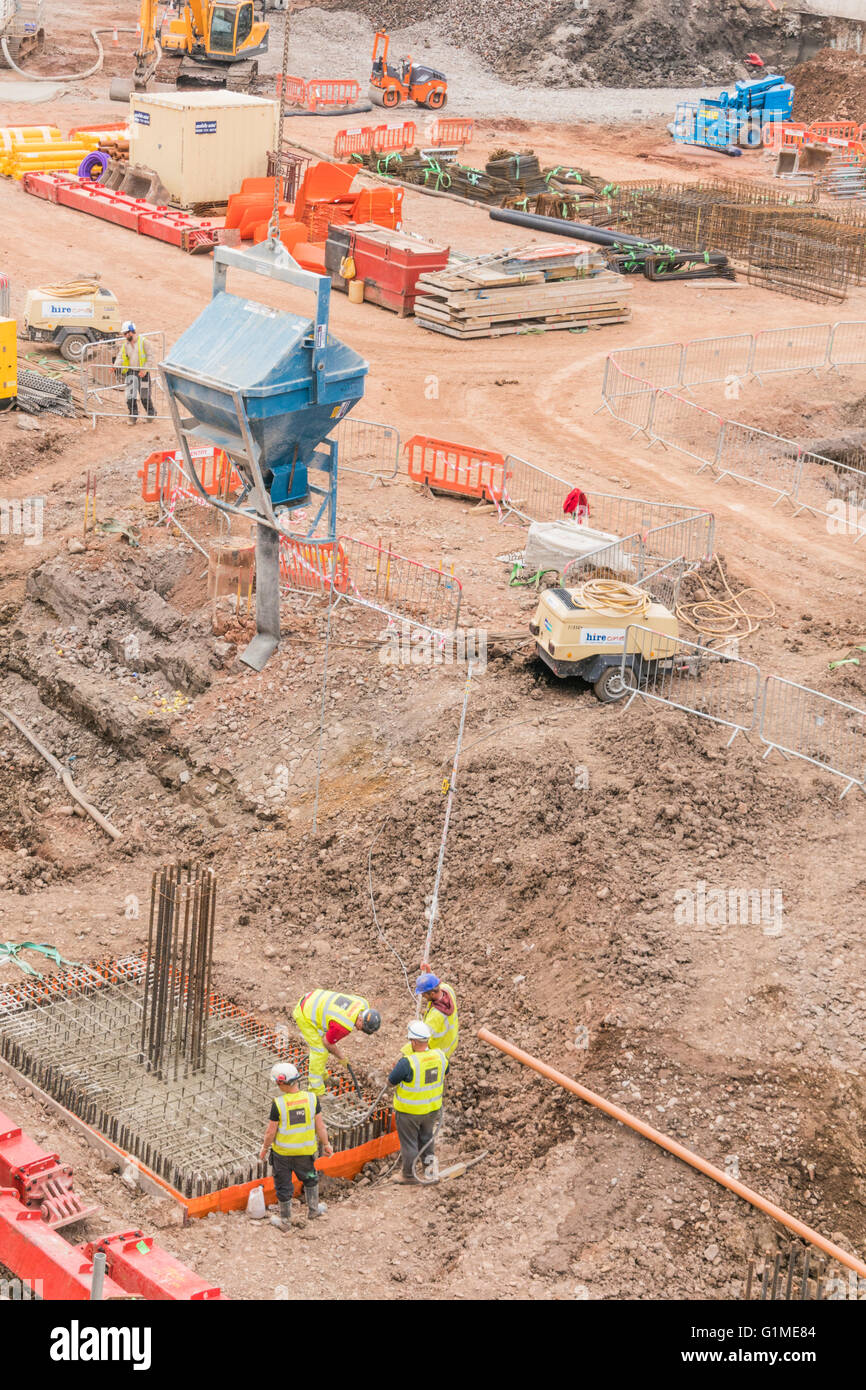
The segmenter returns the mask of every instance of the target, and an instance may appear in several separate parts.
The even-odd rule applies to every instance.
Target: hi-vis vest
[[[140,335],[137,338],[138,360],[138,369],[145,369],[148,364],[147,351],[144,341]],[[129,347],[128,343],[125,339],[121,351],[121,364],[124,369],[130,368]]]
[[[430,1113],[441,1108],[446,1064],[446,1058],[439,1049],[428,1049],[421,1052],[411,1052],[407,1058],[412,1069],[412,1078],[397,1085],[394,1095],[394,1107],[396,1111],[418,1115]]]
[[[333,1021],[351,1031],[359,1014],[370,1007],[368,1000],[362,997],[331,991],[316,989],[311,992],[302,1006],[302,1012],[324,1036]]]
[[[316,1096],[308,1092],[299,1091],[281,1094],[274,1099],[280,1116],[278,1130],[272,1145],[274,1152],[283,1155],[312,1155],[316,1153],[318,1145],[315,1129]]]
[[[442,1014],[432,1002],[428,1004],[422,1019],[431,1029],[430,1047],[440,1049],[450,1061],[458,1045],[459,1029],[455,990],[449,985],[443,984],[439,987],[446,991],[451,998],[454,1006],[453,1012],[450,1016]]]

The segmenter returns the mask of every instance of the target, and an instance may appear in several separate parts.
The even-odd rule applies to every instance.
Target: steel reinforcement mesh
[[[302,1085],[307,1075],[307,1052],[301,1042],[290,1041],[216,993],[209,996],[207,1061],[201,1070],[176,1080],[161,1080],[140,1056],[145,957],[130,957],[62,970],[53,975],[0,989],[0,1055],[15,1069],[112,1142],[134,1156],[188,1199],[267,1176],[268,1166],[257,1160],[274,1092],[268,1073],[276,1060],[290,1060],[300,1069]],[[389,1106],[357,1095],[347,1077],[329,1074],[322,1109],[334,1150],[341,1153],[381,1136],[392,1126]]]
[[[866,214],[862,209],[830,208],[795,193],[732,181],[705,181],[685,185],[642,183],[620,184],[610,196],[607,226],[657,242],[699,250],[717,250],[726,253],[735,264],[756,270],[755,282],[786,293],[827,303],[844,296],[848,284],[866,282]]]

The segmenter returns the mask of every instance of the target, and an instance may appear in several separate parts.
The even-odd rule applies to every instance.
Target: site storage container
[[[219,90],[157,93],[134,93],[130,99],[130,162],[153,169],[166,187],[173,204],[182,207],[223,202],[240,189],[243,178],[267,175],[267,152],[274,149],[277,106],[274,102],[237,92]]]

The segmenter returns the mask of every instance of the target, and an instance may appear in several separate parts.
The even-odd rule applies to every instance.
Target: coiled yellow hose
[[[601,578],[586,581],[574,591],[574,600],[583,608],[600,612],[611,613],[625,617],[641,617],[647,613],[652,602],[651,596],[643,590],[631,584],[613,579]]]

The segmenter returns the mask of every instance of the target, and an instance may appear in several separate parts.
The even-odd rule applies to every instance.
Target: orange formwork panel
[[[308,230],[305,224],[288,219],[279,219],[279,240],[291,251],[298,242],[307,240]],[[270,219],[262,221],[255,226],[252,233],[253,244],[260,244],[267,240],[270,224]]]
[[[503,500],[507,478],[505,459],[502,453],[441,440],[430,436],[416,435],[407,441],[404,447],[409,477],[416,482],[424,484],[435,490],[469,498],[486,499],[498,504]]]
[[[389,1156],[400,1148],[395,1126],[385,1134],[352,1149],[334,1154],[329,1158],[319,1157],[314,1165],[318,1172],[327,1176],[353,1179],[366,1163]],[[273,1177],[225,1188],[201,1197],[184,1200],[189,1218],[203,1217],[214,1211],[224,1212],[245,1209],[251,1191],[257,1187],[263,1187],[266,1204],[273,1204],[276,1200]],[[297,1196],[301,1188],[300,1182],[294,1178],[294,1190]]]
[[[272,215],[273,207],[271,200],[262,200],[261,205],[258,201],[244,210],[237,227],[241,240],[248,240],[253,237],[255,228],[263,218],[263,212]],[[281,200],[278,204],[278,217],[284,216],[289,210],[289,205]]]

